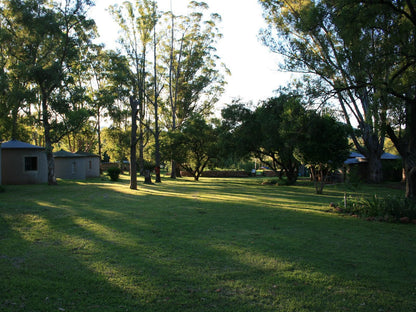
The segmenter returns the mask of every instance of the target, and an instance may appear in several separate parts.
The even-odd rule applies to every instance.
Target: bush
[[[156,166],[155,162],[146,160],[144,160],[144,167],[143,169],[145,170],[154,171],[155,166]],[[139,170],[140,170],[140,168],[136,169]]]
[[[347,198],[346,208],[343,203],[338,206],[340,207],[344,207],[343,212],[349,213],[354,215],[358,215],[363,217],[378,218],[386,220],[390,220],[399,221],[404,218],[408,218],[410,220],[416,220],[416,203],[410,199],[399,196],[389,196],[382,198],[376,195],[370,198],[362,198],[364,197],[357,198],[351,197]]]
[[[109,167],[107,171],[109,178],[110,176],[111,181],[117,181],[119,180],[119,176],[121,172],[121,169],[118,167]]]
[[[0,184],[0,193],[5,192],[4,186],[3,188]]]

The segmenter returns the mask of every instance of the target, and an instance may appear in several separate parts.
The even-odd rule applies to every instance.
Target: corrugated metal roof
[[[12,139],[12,140],[2,143],[1,146],[2,149],[44,149],[44,147],[37,146],[27,143]]]
[[[61,151],[54,152],[53,155],[56,158],[77,158],[84,157],[84,156],[69,152],[68,151],[60,150]]]
[[[384,153],[381,155],[381,159],[387,159],[391,160],[395,159],[399,159],[401,158],[400,156],[389,153]]]
[[[367,162],[367,160],[365,156],[356,152],[351,152],[349,158],[345,161],[344,162],[345,165],[362,163]],[[380,159],[385,160],[390,160],[399,159],[402,157],[389,153],[383,153],[380,158]]]
[[[100,156],[92,153],[91,153],[80,151],[78,151],[75,153],[81,156],[90,157],[98,157]]]

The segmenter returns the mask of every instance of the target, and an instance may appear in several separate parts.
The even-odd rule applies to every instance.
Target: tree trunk
[[[294,185],[296,183],[298,176],[298,171],[297,167],[290,167],[290,168],[285,170],[285,174],[287,178],[287,184],[290,185]]]
[[[135,101],[131,96],[130,99],[131,112],[132,126],[131,132],[130,153],[130,189],[138,190],[137,189],[137,158],[136,154],[137,138],[137,115],[138,111],[137,106],[137,101]]]
[[[47,158],[48,174],[48,185],[57,185],[57,183],[54,171],[54,159],[52,149],[52,147],[50,143],[46,143],[46,154]]]
[[[145,168],[144,173],[145,180],[144,183],[147,184],[152,184],[150,170],[146,169]]]
[[[390,138],[394,144],[399,153],[402,158],[404,166],[405,174],[406,188],[405,195],[406,197],[415,201],[416,199],[416,100],[406,100],[405,112],[406,116],[406,121],[405,136],[397,136],[393,129],[389,126],[387,128],[387,132]]]
[[[170,178],[172,179],[176,179],[176,162],[173,160],[171,160],[171,174]]]
[[[44,130],[45,147],[46,151],[48,171],[48,185],[57,185],[57,183],[54,171],[54,163],[53,152],[52,141],[50,133],[50,129],[49,116],[47,101],[47,96],[43,91],[42,94],[42,115]]]
[[[383,177],[382,164],[380,157],[374,154],[372,155],[370,154],[368,158],[368,182],[375,183],[380,183],[383,181]]]
[[[406,174],[406,191],[405,196],[408,198],[415,200],[416,198],[416,168],[408,163],[407,165],[406,163],[406,170],[405,168]]]

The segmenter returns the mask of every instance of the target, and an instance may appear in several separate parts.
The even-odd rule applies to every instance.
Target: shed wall
[[[93,156],[89,157],[85,157],[86,169],[86,177],[88,178],[99,177],[100,175],[100,161],[99,157],[96,157]]]
[[[28,149],[0,149],[1,153],[1,183],[6,185],[9,184],[32,184],[47,183],[47,165],[46,154],[44,150]],[[36,157],[37,165],[37,170],[25,170],[25,157]]]
[[[55,177],[63,179],[86,179],[86,163],[85,158],[81,157],[67,158],[58,158],[58,157],[54,159],[55,161]]]

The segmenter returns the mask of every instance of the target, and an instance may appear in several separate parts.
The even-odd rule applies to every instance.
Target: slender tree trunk
[[[144,132],[143,125],[140,126],[138,142],[139,144],[139,155],[138,164],[140,176],[144,176],[145,167],[144,160]]]
[[[100,161],[101,163],[102,157],[102,151],[101,134],[101,128],[100,130],[101,124],[100,111],[98,111],[97,120],[97,131],[98,149],[98,153]]]
[[[137,106],[137,101],[135,101],[131,96],[130,98],[131,114],[132,128],[131,132],[130,153],[130,189],[138,190],[137,189],[137,157],[136,153],[137,139],[137,115],[138,111]]]
[[[48,185],[57,185],[56,177],[54,172],[55,166],[53,154],[53,149],[50,131],[49,117],[47,101],[47,95],[42,91],[42,115],[44,130],[44,134],[46,154],[47,158],[48,176]]]
[[[156,174],[155,183],[161,183],[160,168],[160,163],[161,159],[160,152],[159,131],[158,102],[159,93],[158,89],[157,76],[157,52],[156,31],[156,19],[154,25],[153,39],[154,43],[154,106],[155,128],[154,136],[155,140],[155,176]],[[156,14],[155,2],[153,8],[153,13]]]
[[[174,17],[172,12],[172,18],[171,25],[172,23],[171,38],[171,47],[170,56],[169,77],[169,97],[171,106],[172,114],[172,131],[176,131],[176,106],[174,102],[173,89],[173,59],[174,37]],[[171,179],[176,179],[176,162],[173,160],[171,160]]]

